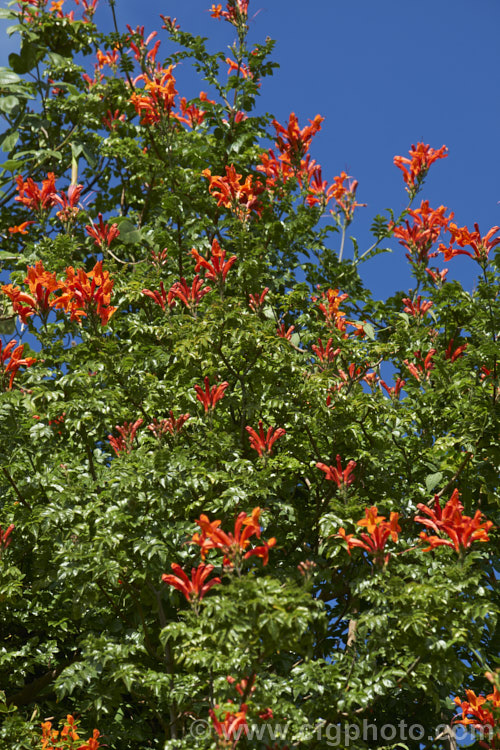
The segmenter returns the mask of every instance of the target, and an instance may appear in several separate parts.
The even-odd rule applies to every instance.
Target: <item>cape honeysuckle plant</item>
[[[393,161],[402,171],[402,211],[373,219],[373,244],[366,250],[346,241],[365,205],[356,179],[342,171],[329,181],[314,157],[314,136],[328,125],[318,113],[302,123],[293,112],[284,124],[258,110],[258,96],[273,68],[271,40],[248,44],[249,1],[212,4],[206,21],[226,25],[230,48],[211,54],[205,42],[165,15],[153,32],[127,26],[117,0],[110,0],[114,29],[102,31],[98,0],[20,0],[2,11],[21,44],[0,74],[1,147],[0,461],[1,746],[14,750],[55,747],[123,750],[216,748],[433,747],[454,748],[452,728],[465,726],[488,747],[498,746],[498,689],[486,684],[499,663],[498,602],[500,297],[499,227],[459,227],[460,216],[421,197],[429,169],[438,169],[448,149],[419,142]],[[388,249],[407,254],[413,285],[384,301],[374,300],[358,274],[360,266]],[[455,255],[465,254],[476,279],[470,292],[454,279]],[[202,91],[194,96],[177,82],[179,63],[194,65]],[[86,743],[76,738],[75,722],[98,729]],[[497,725],[487,737],[477,735],[489,720]],[[70,716],[60,733],[51,726]]]

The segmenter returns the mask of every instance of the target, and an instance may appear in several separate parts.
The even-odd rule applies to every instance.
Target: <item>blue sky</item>
[[[250,0],[251,41],[262,41],[267,35],[277,40],[274,58],[281,65],[272,78],[263,79],[259,110],[272,112],[281,123],[295,110],[301,126],[318,113],[325,117],[322,130],[312,143],[311,154],[323,167],[323,178],[329,181],[343,170],[359,180],[358,199],[369,206],[359,210],[350,232],[359,238],[361,249],[371,243],[367,230],[373,216],[390,206],[396,211],[402,209],[407,202],[401,172],[391,163],[395,154],[406,155],[411,144],[421,140],[436,148],[447,144],[450,157],[433,165],[423,195],[435,208],[442,204],[455,212],[455,220],[460,226],[478,221],[483,234],[500,221],[499,138],[500,107],[498,31],[500,27],[500,5],[497,0],[420,0],[419,4],[394,0],[344,0],[311,0],[308,4],[291,0]],[[147,32],[161,27],[160,13],[176,17],[184,29],[210,38],[210,50],[223,49],[234,40],[234,29],[228,23],[212,19],[207,11],[213,0],[116,0],[119,26],[145,24]],[[364,267],[363,277],[379,297],[411,284],[403,249],[393,240],[393,253],[375,258]],[[468,289],[472,288],[476,265],[464,256],[450,261],[450,276],[457,276]],[[203,85],[194,81],[188,70],[176,69],[180,94],[196,95]],[[109,26],[110,12],[106,0],[101,0],[96,21]],[[0,53],[0,65],[16,46],[6,42]],[[74,8],[73,0],[66,0],[64,10]],[[165,42],[162,49],[167,55],[170,49]]]

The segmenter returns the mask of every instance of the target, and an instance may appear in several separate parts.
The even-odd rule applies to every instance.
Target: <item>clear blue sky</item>
[[[391,162],[395,154],[406,155],[411,144],[421,140],[436,148],[446,143],[450,157],[433,164],[424,194],[434,208],[442,204],[455,211],[455,220],[460,226],[478,221],[483,234],[500,221],[500,92],[499,87],[500,65],[500,3],[496,0],[421,0],[417,3],[398,0],[311,0],[308,4],[297,0],[250,0],[251,41],[262,41],[267,35],[277,40],[274,57],[280,65],[273,78],[263,79],[259,109],[271,112],[283,123],[294,110],[301,125],[318,113],[326,118],[321,132],[312,143],[312,155],[323,167],[323,178],[329,180],[344,170],[359,180],[358,199],[368,204],[349,228],[364,246],[371,241],[366,231],[373,216],[389,206],[399,211],[407,200],[401,173]],[[175,17],[186,30],[209,37],[211,50],[222,49],[234,40],[234,29],[228,23],[212,19],[207,11],[213,0],[117,0],[119,26],[145,24],[147,32],[161,27],[160,13]],[[377,295],[385,295],[411,283],[403,250],[394,239],[392,255],[381,256],[369,262],[362,274]],[[450,275],[458,276],[469,289],[477,267],[470,259],[458,257],[449,262]],[[176,69],[180,94],[196,95],[202,86],[194,81],[188,70]],[[108,27],[111,14],[106,0],[101,0],[96,20]],[[0,64],[14,47],[6,43],[0,54]],[[73,9],[73,0],[66,0],[64,10]],[[170,50],[165,41],[162,50],[166,55]]]

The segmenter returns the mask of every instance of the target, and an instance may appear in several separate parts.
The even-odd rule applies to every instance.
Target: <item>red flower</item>
[[[112,435],[108,435],[109,441],[117,456],[122,452],[129,453],[131,452],[137,429],[143,424],[143,419],[140,418],[133,423],[125,422],[122,426],[116,425],[115,428],[119,433],[119,437],[113,437]]]
[[[277,138],[275,143],[282,154],[286,154],[291,163],[300,164],[300,160],[307,152],[314,135],[321,130],[321,124],[325,119],[318,114],[313,120],[309,120],[310,125],[300,129],[297,116],[292,112],[289,117],[288,127],[284,128],[276,119],[272,123],[276,130]]]
[[[495,686],[492,693],[486,696],[477,695],[471,690],[466,690],[467,701],[462,701],[458,696],[454,698],[454,702],[462,711],[462,718],[455,717],[452,723],[456,724],[469,725],[480,732],[486,728],[490,733],[498,723],[495,719],[494,713],[497,714],[500,707],[500,692]],[[479,744],[485,747],[498,747],[498,742],[500,739],[500,732],[496,731],[494,735],[488,734],[492,741],[491,745],[481,741]]]
[[[348,294],[340,294],[338,289],[328,289],[326,293],[322,292],[321,296],[324,301],[319,303],[319,309],[322,312],[329,327],[334,326],[339,330],[343,331],[346,325],[345,318],[345,313],[340,311],[339,308],[341,303],[348,298]],[[315,302],[319,299],[313,296],[311,301]]]
[[[167,292],[164,287],[163,280],[160,283],[160,291],[152,291],[147,289],[143,289],[142,292],[145,295],[149,297],[158,305],[163,309],[164,311],[167,305],[170,308],[174,307],[176,304],[174,292],[174,286]]]
[[[399,398],[401,390],[407,382],[398,377],[396,380],[395,386],[389,387],[381,378],[380,382],[381,386],[383,386],[386,391],[391,398]]]
[[[200,564],[197,569],[193,567],[191,573],[191,581],[178,563],[172,563],[171,567],[175,574],[163,574],[162,577],[163,582],[167,583],[183,593],[187,600],[191,601],[192,595],[196,600],[201,601],[208,591],[216,584],[221,584],[221,579],[216,577],[207,582],[206,580],[213,570],[215,566],[211,565]]]
[[[23,358],[24,344],[20,343],[18,346],[15,340],[11,340],[4,348],[0,340],[0,362],[4,371],[0,373],[3,390],[11,390],[16,373],[21,366],[29,367],[35,363],[36,359],[31,357]],[[11,374],[7,388],[5,386],[5,375]]]
[[[350,485],[354,481],[355,477],[352,473],[357,463],[353,460],[349,461],[346,468],[342,471],[341,461],[341,457],[337,454],[336,458],[337,466],[338,467],[328,466],[320,462],[316,463],[316,467],[325,472],[327,480],[330,480],[335,482],[339,488],[346,487]]]
[[[357,526],[367,526],[367,533],[361,533],[361,539],[356,539],[353,534],[346,535],[344,528],[340,528],[336,536],[341,538],[347,542],[349,555],[352,547],[358,547],[363,549],[373,556],[376,563],[385,564],[389,561],[390,553],[383,555],[389,537],[396,543],[398,539],[398,532],[401,531],[398,523],[399,513],[391,512],[389,522],[385,521],[385,516],[378,516],[378,510],[376,506],[373,506],[365,510],[365,517],[357,522]]]
[[[352,220],[355,208],[360,207],[364,207],[368,204],[361,204],[356,201],[356,193],[358,185],[358,181],[353,179],[343,171],[339,176],[335,177],[332,185],[326,190],[325,199],[327,204],[333,198],[334,198],[340,211],[344,214],[346,224],[349,224]],[[345,186],[344,183],[346,180],[350,181]],[[310,205],[313,200],[310,199],[308,201]],[[332,215],[335,212],[331,211]]]
[[[408,192],[413,195],[417,192],[426,176],[429,168],[436,160],[447,157],[447,147],[443,145],[440,149],[436,150],[419,141],[416,146],[412,144],[409,154],[411,158],[395,156],[393,161],[396,166],[402,170],[407,187]]]
[[[287,330],[285,324],[282,322],[278,324],[276,332],[277,336],[283,338],[287,340],[291,340],[292,333],[296,327],[290,326]]]
[[[217,201],[217,205],[229,208],[242,222],[246,221],[253,209],[260,218],[262,211],[262,207],[257,195],[263,192],[264,186],[258,181],[254,182],[250,174],[241,184],[242,175],[237,173],[233,165],[225,166],[226,176],[212,176],[211,171],[206,168],[201,174],[209,180],[209,191]]]
[[[404,297],[403,301],[405,305],[404,312],[407,313],[415,318],[423,318],[426,313],[431,309],[433,303],[426,300],[422,300],[420,293],[415,301],[413,301],[408,297]]]
[[[198,385],[193,386],[197,394],[197,398],[203,405],[206,412],[214,408],[218,401],[222,399],[229,384],[229,383],[225,381],[221,384],[215,385],[210,388],[208,375],[204,377],[205,389]]]
[[[248,725],[246,720],[247,704],[241,704],[239,712],[233,713],[227,711],[219,719],[213,709],[209,709],[209,713],[215,730],[218,736],[227,741],[237,742],[242,732],[246,734],[248,730]],[[216,704],[215,709],[220,708]]]
[[[435,495],[434,510],[423,504],[418,504],[417,508],[426,516],[414,516],[416,521],[434,530],[437,534],[442,532],[449,538],[447,539],[435,535],[429,536],[424,532],[419,533],[422,541],[431,544],[423,551],[428,551],[439,546],[448,546],[454,548],[458,553],[467,549],[476,541],[485,542],[489,541],[488,531],[494,526],[492,521],[482,521],[483,517],[481,511],[477,510],[473,518],[463,515],[464,508],[459,499],[459,493],[456,488],[443,509],[440,508],[439,495]]]
[[[179,282],[175,282],[170,289],[167,298],[167,303],[172,307],[171,300],[175,298],[179,299],[188,309],[193,310],[207,293],[211,291],[211,287],[207,286],[203,288],[203,283],[198,274],[193,279],[191,286],[190,288],[185,280],[182,276]]]
[[[98,215],[98,225],[96,226],[93,222],[85,227],[88,235],[94,238],[94,244],[102,248],[104,244],[110,247],[112,242],[120,233],[118,228],[118,224],[114,223],[111,225],[105,224],[101,212]]]
[[[29,176],[25,182],[21,174],[16,178],[16,182],[19,194],[15,200],[35,211],[40,212],[49,211],[56,202],[55,197],[57,193],[55,183],[55,173],[48,173],[46,180],[42,181],[41,189]]]
[[[249,294],[249,306],[254,312],[258,312],[261,310],[266,296],[269,291],[269,287],[265,287],[263,291],[262,291],[260,295],[254,294]]]
[[[226,251],[221,249],[217,238],[214,237],[211,248],[211,256],[208,261],[194,248],[190,251],[196,261],[195,274],[203,267],[206,272],[206,278],[220,283],[224,283],[228,272],[236,260],[237,256],[233,255],[227,260],[225,260]]]
[[[83,185],[70,185],[66,194],[61,191],[61,194],[54,195],[53,199],[55,203],[61,206],[61,209],[55,215],[63,222],[68,222],[73,220],[79,212],[80,209],[78,205],[81,195],[83,189]]]
[[[141,116],[141,123],[156,124],[164,117],[170,117],[172,111],[175,105],[175,97],[178,93],[175,87],[176,80],[172,72],[174,66],[170,66],[166,69],[161,69],[155,72],[154,78],[150,78],[145,72],[134,80],[134,86],[140,80],[144,82],[144,89],[140,94],[136,92],[131,95],[130,100],[135,108],[137,113]],[[137,49],[137,54],[141,55]],[[131,46],[133,49],[133,42]]]
[[[444,253],[444,259],[446,262],[457,255],[464,254],[480,262],[487,260],[490,250],[500,243],[500,237],[493,236],[500,230],[499,226],[493,226],[483,238],[480,233],[478,224],[474,223],[475,231],[471,232],[465,227],[460,228],[452,222],[449,226],[449,231],[452,236],[451,244],[448,248],[443,244],[439,245],[438,250]],[[460,249],[470,245],[474,252],[472,253],[466,250]],[[454,242],[458,245],[459,249],[451,247]]]
[[[102,269],[102,261],[98,261],[90,272],[86,272],[82,269],[78,269],[75,274],[73,267],[66,268],[66,280],[60,283],[60,288],[64,291],[56,300],[53,306],[63,308],[66,312],[70,312],[71,320],[79,320],[89,314],[98,316],[103,326],[107,324],[117,308],[110,306],[110,301],[114,283],[109,276],[109,272]]]
[[[28,285],[31,294],[23,293],[19,287],[15,287],[11,284],[2,286],[2,290],[11,300],[14,312],[19,315],[23,323],[27,323],[28,316],[38,313],[45,320],[51,307],[55,306],[57,302],[57,298],[50,299],[51,294],[56,290],[60,288],[60,284],[56,279],[56,274],[45,270],[42,261],[37,261],[35,266],[27,267],[27,275],[23,282]]]
[[[10,545],[11,541],[10,536],[15,527],[15,524],[10,524],[4,532],[0,525],[0,552],[5,549]]]
[[[327,342],[326,347],[323,347],[321,337],[318,340],[318,345],[312,345],[312,349],[316,354],[318,358],[321,362],[333,362],[338,354],[341,352],[340,348],[333,349],[333,339],[329,338]]]
[[[245,23],[248,15],[248,8],[249,0],[228,0],[225,11],[222,10],[222,6],[220,3],[215,6],[214,2],[209,10],[211,17],[218,19],[223,18],[236,26],[241,22]]]
[[[202,514],[196,522],[201,529],[202,533],[194,533],[191,542],[200,546],[203,560],[208,550],[216,548],[224,553],[223,564],[231,567],[236,559],[247,559],[254,555],[263,558],[263,564],[267,565],[269,548],[273,547],[276,543],[276,538],[271,538],[267,542],[263,541],[262,545],[246,552],[250,539],[254,535],[260,540],[261,532],[259,521],[260,507],[254,508],[250,517],[245,512],[241,512],[236,519],[233,533],[227,533],[220,529],[220,519],[210,522],[207,516]]]
[[[449,342],[445,354],[445,358],[450,359],[452,363],[458,358],[462,356],[468,346],[468,342],[456,348],[454,352],[452,352],[454,339],[452,338]]]
[[[420,382],[422,374],[426,373],[426,379],[430,379],[431,372],[435,366],[432,359],[437,350],[433,348],[431,348],[425,357],[425,359],[419,350],[414,353],[419,361],[416,364],[410,363],[407,359],[403,360],[411,374]]]
[[[170,418],[164,419],[160,422],[155,418],[152,423],[148,425],[148,429],[159,439],[167,432],[173,435],[180,432],[184,424],[190,417],[189,413],[180,415],[179,417],[175,418],[172,410],[170,410]]]
[[[405,218],[405,227],[398,227],[390,223],[389,227],[400,242],[409,251],[406,256],[410,261],[420,263],[427,263],[430,257],[434,257],[437,253],[430,253],[433,244],[437,241],[442,230],[447,228],[454,215],[453,212],[445,216],[446,207],[441,206],[437,209],[431,209],[428,200],[422,202],[420,208],[408,210],[408,214],[413,220],[413,225]]]
[[[264,431],[262,420],[259,420],[258,426],[259,432],[257,433],[254,429],[249,426],[245,428],[249,435],[250,444],[258,453],[260,457],[265,453],[270,454],[273,444],[281,437],[287,433],[283,428],[274,429],[273,427],[269,427],[266,435]]]
[[[18,233],[24,235],[28,234],[28,230],[26,228],[30,225],[35,223],[35,221],[26,221],[18,225],[12,227],[8,227],[8,230],[11,235],[14,234]]]

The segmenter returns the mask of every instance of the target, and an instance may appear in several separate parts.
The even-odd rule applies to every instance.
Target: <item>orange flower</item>
[[[393,160],[395,165],[402,170],[409,194],[414,195],[421,186],[426,176],[430,166],[437,160],[447,157],[447,147],[443,145],[440,149],[436,150],[419,141],[416,146],[412,144],[412,146],[409,152],[410,158],[399,156],[395,156]]]
[[[423,551],[428,551],[439,546],[450,546],[460,553],[466,550],[476,541],[485,542],[489,541],[488,533],[493,526],[493,521],[482,521],[483,516],[480,510],[476,511],[473,518],[463,515],[464,508],[459,499],[459,493],[456,488],[443,509],[440,508],[439,495],[435,495],[434,510],[423,504],[418,504],[417,508],[425,515],[415,516],[416,521],[434,530],[437,534],[443,533],[449,538],[447,539],[435,535],[429,536],[424,532],[419,533],[422,541],[431,544]]]
[[[15,178],[19,194],[15,200],[38,212],[42,212],[50,210],[55,203],[56,190],[54,173],[48,173],[46,180],[42,181],[42,186],[40,189],[30,176],[25,182],[21,175]]]
[[[345,221],[348,225],[352,221],[354,210],[358,207],[364,207],[368,204],[361,204],[356,201],[356,193],[358,185],[358,181],[353,179],[343,171],[339,176],[335,177],[332,185],[326,190],[325,197],[325,205],[333,198],[334,198],[340,211],[344,214]],[[344,185],[347,179],[350,182]],[[311,204],[312,200],[307,201]],[[335,212],[331,211],[332,215]]]
[[[345,317],[345,313],[339,310],[340,305],[344,300],[348,298],[348,294],[340,294],[338,289],[329,289],[326,293],[322,292],[321,296],[324,301],[319,303],[319,309],[322,312],[330,328],[333,324],[338,330],[344,330],[346,324],[344,319]],[[313,296],[311,301],[315,302],[319,299]]]
[[[94,238],[94,244],[102,248],[105,243],[109,248],[112,242],[120,233],[118,228],[118,224],[114,223],[111,225],[105,224],[101,212],[98,215],[98,223],[96,226],[93,222],[85,227],[87,234]]]
[[[329,338],[327,342],[326,347],[323,347],[321,337],[318,340],[318,345],[312,345],[312,349],[316,354],[318,358],[321,362],[333,362],[337,356],[341,352],[340,348],[333,349],[333,339]]]
[[[138,429],[143,423],[143,419],[139,418],[134,423],[130,422],[131,423],[125,422],[122,426],[116,425],[115,428],[119,433],[119,437],[113,437],[112,435],[108,435],[108,439],[112,448],[117,456],[122,452],[131,453],[136,433]]]
[[[191,602],[191,597],[200,602],[208,591],[215,585],[221,583],[221,579],[216,577],[207,582],[205,581],[214,569],[213,565],[200,564],[197,568],[192,567],[191,576],[191,581],[178,563],[172,563],[171,567],[175,574],[162,574],[162,581],[172,586],[183,593],[187,600]]]
[[[390,553],[384,554],[387,541],[391,538],[394,542],[398,542],[398,534],[401,530],[398,523],[399,513],[391,512],[389,521],[387,522],[384,516],[379,516],[377,507],[373,506],[365,509],[365,517],[357,522],[357,526],[366,526],[367,533],[361,533],[361,539],[356,539],[353,534],[347,535],[342,527],[335,536],[339,537],[347,542],[349,555],[353,547],[358,547],[363,549],[373,556],[374,562],[378,564],[387,564],[390,557]]]
[[[282,154],[286,154],[292,164],[300,164],[300,161],[309,149],[311,141],[315,134],[321,130],[321,124],[325,119],[318,114],[313,120],[309,120],[310,125],[300,129],[297,116],[292,112],[289,117],[289,121],[286,128],[274,119],[272,125],[275,127],[277,136],[276,145]]]
[[[443,244],[439,245],[438,250],[444,253],[444,259],[446,262],[457,255],[464,254],[481,263],[487,260],[490,250],[500,243],[500,237],[495,237],[495,234],[500,230],[499,226],[493,226],[483,238],[480,233],[478,224],[474,223],[475,231],[471,232],[465,227],[460,228],[452,222],[449,226],[449,231],[452,236],[451,246],[447,247]],[[474,252],[472,253],[466,250],[460,249],[470,245]],[[453,248],[453,243],[457,244],[460,248]]]
[[[222,10],[222,5],[213,3],[209,10],[212,18],[219,19],[223,18],[237,27],[241,23],[245,23],[248,16],[248,6],[249,0],[228,0],[225,11]]]
[[[27,269],[27,276],[23,281],[29,285],[30,294],[23,292],[19,287],[15,287],[11,284],[1,286],[2,290],[11,300],[14,312],[19,315],[23,323],[26,324],[28,317],[38,313],[42,319],[46,320],[50,308],[55,306],[57,302],[57,298],[50,299],[51,294],[61,287],[57,281],[55,273],[50,273],[44,269],[42,261],[37,261],[36,265]]]
[[[248,725],[246,720],[247,704],[241,704],[239,712],[232,713],[228,711],[224,712],[218,719],[214,709],[209,709],[209,713],[215,730],[218,736],[223,738],[224,742],[232,743],[226,747],[234,747],[234,745],[239,739],[242,733],[246,734],[248,730]],[[219,705],[215,705],[215,709],[219,709]]]
[[[134,80],[134,85],[139,81],[144,81],[144,94],[133,93],[129,99],[135,108],[137,113],[141,116],[141,122],[149,124],[157,124],[165,116],[169,118],[175,105],[175,97],[178,93],[175,87],[176,80],[172,72],[174,66],[170,66],[166,69],[162,69],[158,70],[152,79],[145,72]]]
[[[211,171],[206,168],[201,174],[209,180],[209,192],[216,198],[218,206],[223,206],[230,209],[242,222],[246,221],[253,209],[260,218],[262,211],[262,207],[257,195],[263,192],[264,186],[258,181],[253,182],[251,174],[241,184],[242,175],[237,173],[234,166],[225,166],[226,176],[212,176]]]
[[[432,307],[433,303],[429,301],[422,301],[421,295],[419,295],[414,302],[408,298],[403,298],[402,301],[405,305],[404,312],[409,314],[414,317],[418,317],[423,318],[430,309]]]
[[[278,337],[283,338],[287,340],[291,340],[292,334],[296,326],[291,326],[287,329],[284,323],[280,322],[277,327],[276,333]]]
[[[223,398],[225,391],[230,384],[226,381],[218,385],[214,385],[210,389],[208,376],[205,376],[204,381],[205,389],[198,385],[195,385],[194,388],[197,394],[197,398],[203,405],[206,413],[207,412],[214,409],[217,402]]]
[[[269,427],[266,434],[264,431],[262,420],[259,420],[258,427],[259,433],[249,426],[244,427],[249,434],[249,438],[251,447],[256,450],[259,456],[263,456],[263,453],[270,454],[272,451],[273,444],[281,437],[287,433],[283,428],[274,429],[273,427]]]
[[[10,545],[11,541],[10,536],[15,527],[15,524],[10,524],[4,532],[0,525],[0,554],[4,550]]]
[[[234,254],[227,260],[225,260],[226,251],[221,249],[218,240],[214,237],[211,248],[211,255],[210,260],[206,260],[196,249],[192,248],[191,253],[196,262],[195,274],[203,267],[206,272],[206,278],[212,280],[216,281],[220,284],[224,283],[228,272],[238,257]]]
[[[35,223],[35,221],[26,221],[18,225],[11,227],[9,227],[8,230],[11,235],[14,234],[18,233],[24,235],[28,234],[28,232],[26,228],[30,225]]]
[[[348,462],[346,469],[342,470],[341,461],[341,457],[337,454],[336,459],[337,467],[328,466],[320,462],[316,463],[316,467],[325,472],[327,480],[330,480],[335,482],[340,489],[348,486],[356,479],[352,473],[357,463],[353,460]]]
[[[4,346],[0,340],[0,362],[2,369],[0,372],[0,380],[3,390],[11,390],[15,376],[21,366],[30,367],[38,360],[32,357],[22,358],[25,345],[21,343],[16,346],[17,342],[12,340]],[[5,377],[10,374],[8,385],[6,386]]]
[[[406,218],[404,227],[390,224],[389,228],[393,231],[394,236],[398,238],[401,244],[409,250],[406,256],[411,262],[422,263],[427,263],[430,257],[435,257],[436,253],[430,253],[433,244],[437,241],[442,230],[447,228],[454,215],[453,211],[445,217],[446,207],[441,205],[438,209],[431,209],[428,200],[422,202],[420,207],[416,209],[409,209],[407,213],[413,220],[412,225]]]
[[[73,267],[66,268],[66,280],[59,283],[63,292],[53,306],[63,308],[66,312],[70,312],[70,319],[79,321],[88,315],[97,315],[100,319],[103,326],[107,324],[117,308],[109,305],[114,282],[109,276],[109,272],[102,269],[102,261],[98,261],[90,273],[78,268],[76,274]]]
[[[254,294],[249,294],[249,307],[255,312],[260,312],[263,306],[264,301],[266,296],[269,291],[269,287],[265,287],[263,291],[262,291],[260,295]]]
[[[218,527],[222,523],[218,520],[210,522],[206,515],[202,514],[196,522],[201,529],[202,534],[198,532],[193,535],[191,542],[200,546],[203,560],[208,550],[215,549],[222,551],[224,556],[223,564],[230,567],[237,561],[243,559],[248,559],[252,556],[257,556],[263,558],[263,564],[267,565],[269,549],[277,543],[275,538],[263,541],[261,545],[250,550],[246,551],[250,543],[250,538],[255,535],[260,540],[261,532],[259,521],[260,507],[255,507],[249,517],[245,512],[241,512],[236,519],[233,533],[227,533]]]
[[[173,287],[167,292],[164,287],[163,281],[160,282],[160,291],[152,291],[147,289],[143,289],[142,292],[145,295],[149,297],[158,305],[163,309],[164,311],[167,305],[170,308],[175,306],[176,304],[174,293],[172,290],[175,288]]]

